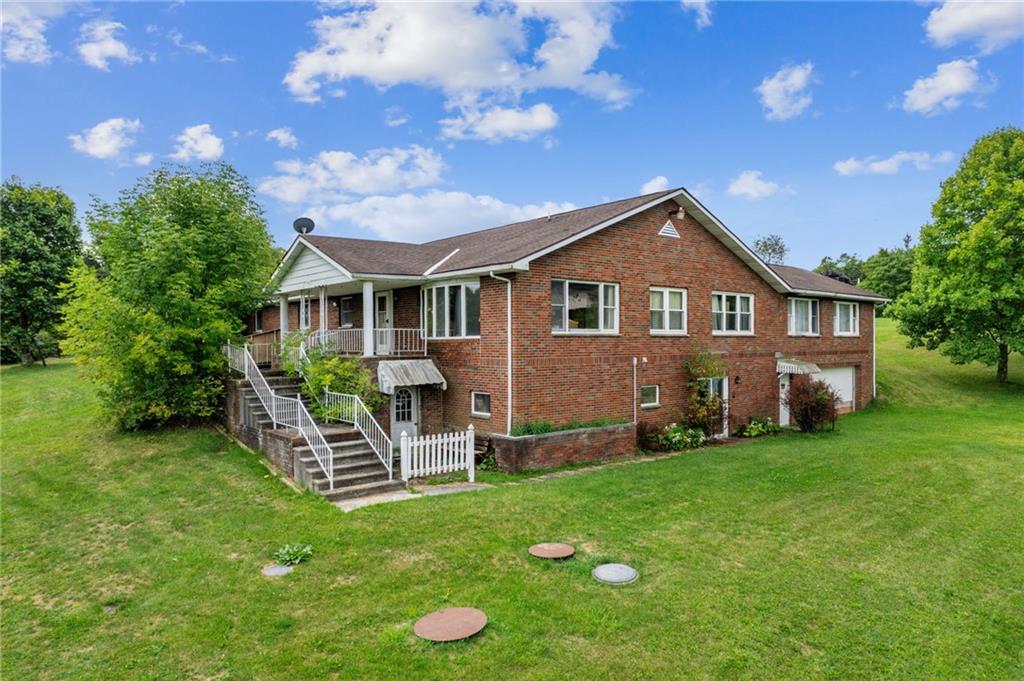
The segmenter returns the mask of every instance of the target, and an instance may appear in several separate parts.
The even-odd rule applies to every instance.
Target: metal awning
[[[777,361],[777,373],[784,374],[813,374],[821,372],[819,367],[814,363],[794,358],[779,358]]]
[[[378,363],[378,381],[380,392],[387,394],[394,394],[395,388],[402,386],[433,385],[440,385],[443,390],[447,388],[446,381],[431,359],[407,359],[405,360],[386,360]]]

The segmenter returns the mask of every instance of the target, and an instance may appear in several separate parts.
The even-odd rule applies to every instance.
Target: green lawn
[[[102,421],[94,395],[65,361],[45,369],[8,368],[2,371],[2,678],[64,678],[589,678],[1023,678],[1024,668],[1024,363],[1015,358],[1009,371],[1018,384],[998,389],[989,367],[953,367],[936,354],[907,350],[887,323],[879,331],[879,372],[884,404],[843,418],[837,434],[786,436],[537,483],[510,484],[478,493],[426,498],[343,514],[312,494],[297,494],[267,473],[259,460],[211,431],[173,430],[141,435],[116,434]],[[486,610],[491,624],[469,643],[424,645],[410,633],[415,618],[444,605],[472,605]],[[258,573],[274,549],[293,540],[311,543],[317,554],[284,580],[268,580]],[[604,560],[628,561],[641,571],[640,582],[618,589],[590,580],[589,569]],[[576,560],[548,565],[526,555],[528,544],[546,540],[573,541],[581,550]]]

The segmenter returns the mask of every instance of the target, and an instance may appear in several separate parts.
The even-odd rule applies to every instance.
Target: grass
[[[224,679],[401,678],[1024,678],[1024,386],[995,387],[990,367],[954,367],[935,354],[907,350],[886,322],[878,336],[882,405],[842,418],[837,434],[788,435],[537,483],[382,505],[344,515],[312,494],[297,494],[269,475],[258,459],[214,432],[181,429],[138,435],[116,434],[101,418],[94,395],[65,361],[45,369],[3,369],[2,595],[3,679],[220,678]],[[491,621],[482,634],[466,643],[432,646],[415,639],[410,626],[420,615],[449,604],[484,608]],[[315,554],[288,576],[274,581],[258,573],[278,547],[294,542],[312,544]],[[606,559],[637,566],[642,578],[628,587],[606,587],[589,579],[589,570]],[[580,549],[575,560],[556,565],[531,559],[525,549],[536,541],[571,541]],[[1010,377],[1024,381],[1024,367],[1015,357]]]

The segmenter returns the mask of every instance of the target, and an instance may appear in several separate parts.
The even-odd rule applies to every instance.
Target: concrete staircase
[[[242,397],[252,423],[262,430],[271,431],[278,438],[290,440],[293,459],[293,477],[301,484],[333,501],[385,493],[405,489],[398,475],[399,468],[397,458],[394,463],[395,480],[388,480],[388,471],[358,430],[346,424],[328,424],[317,422],[320,429],[331,448],[333,456],[333,489],[310,448],[302,437],[287,429],[274,430],[272,422],[252,387],[246,386],[242,391]],[[263,374],[272,390],[279,395],[289,397],[299,396],[312,413],[312,403],[301,395],[299,380],[288,376],[279,370],[264,369]]]

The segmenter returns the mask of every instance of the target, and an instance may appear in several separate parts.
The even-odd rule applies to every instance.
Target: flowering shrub
[[[783,428],[777,424],[769,417],[757,417],[755,416],[750,418],[748,424],[740,429],[739,435],[742,437],[750,438],[779,433]]]
[[[664,449],[671,450],[677,450],[692,449],[701,446],[706,443],[709,439],[701,429],[689,427],[675,423],[671,423],[663,429],[658,439],[659,443]]]
[[[834,429],[840,397],[830,385],[821,380],[813,381],[806,375],[799,375],[793,377],[785,402],[789,409],[792,418],[802,432],[810,432],[823,430],[826,424],[831,424]]]

